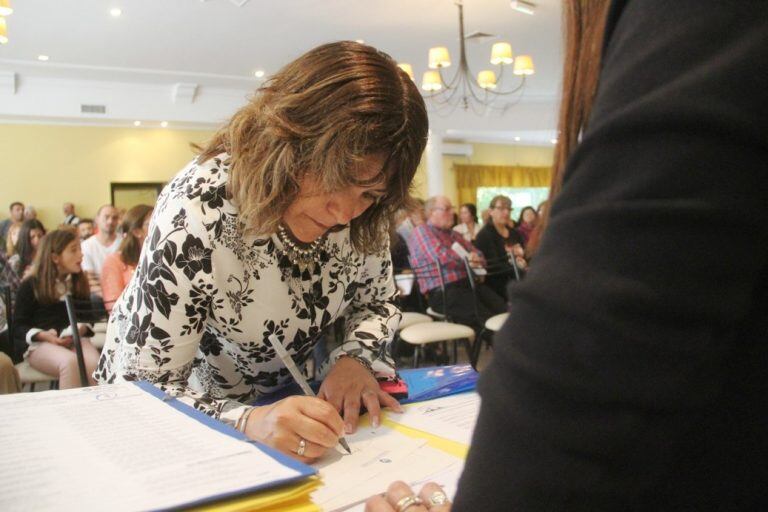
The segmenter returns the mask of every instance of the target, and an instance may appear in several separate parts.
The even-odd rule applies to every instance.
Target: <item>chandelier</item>
[[[474,75],[468,64],[465,45],[467,40],[490,36],[489,34],[477,33],[465,37],[463,7],[463,0],[453,0],[458,9],[460,53],[456,73],[448,80],[443,69],[452,65],[447,47],[434,47],[429,50],[428,67],[431,69],[423,74],[421,88],[428,93],[425,97],[437,107],[438,113],[449,114],[459,107],[466,111],[471,110],[477,114],[483,114],[489,109],[504,111],[513,103],[509,102],[498,106],[494,103],[501,97],[510,97],[516,93],[522,94],[528,76],[534,74],[534,68],[531,56],[525,55],[513,56],[511,45],[507,42],[498,42],[492,45],[490,63],[499,67],[497,75],[493,69],[485,69]],[[412,66],[404,63],[399,65],[413,79]],[[512,79],[515,83],[511,84],[505,79],[510,73],[504,70],[512,66]]]

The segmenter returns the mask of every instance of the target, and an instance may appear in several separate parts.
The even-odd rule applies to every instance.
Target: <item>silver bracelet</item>
[[[250,415],[257,407],[251,407],[244,412],[238,420],[235,426],[236,429],[243,433],[245,433],[246,428],[248,419]]]

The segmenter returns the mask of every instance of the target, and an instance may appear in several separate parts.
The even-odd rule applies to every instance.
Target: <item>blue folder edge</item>
[[[234,438],[251,444],[282,464],[299,472],[297,476],[270,482],[261,485],[239,489],[230,492],[208,497],[198,500],[177,505],[172,508],[159,510],[176,510],[180,507],[187,508],[224,500],[235,497],[247,495],[262,490],[272,489],[302,480],[318,473],[316,469],[292,458],[272,448],[247,438],[243,433],[228,425],[171,397],[149,382],[145,381],[135,381],[134,384],[144,391],[161,400],[175,409],[213,429]]]
[[[469,364],[463,365],[442,366],[408,369],[401,369],[398,373],[408,386],[408,398],[400,400],[402,404],[424,401],[469,391],[475,390],[479,375]]]

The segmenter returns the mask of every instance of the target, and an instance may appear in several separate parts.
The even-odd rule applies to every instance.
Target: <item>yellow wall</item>
[[[195,156],[189,146],[190,142],[202,143],[213,134],[208,131],[184,131],[180,130],[8,124],[0,124],[0,218],[7,218],[8,205],[15,200],[34,205],[38,212],[38,217],[49,230],[55,227],[62,221],[62,203],[69,201],[74,202],[79,217],[92,217],[100,205],[110,202],[110,182],[166,182]]]

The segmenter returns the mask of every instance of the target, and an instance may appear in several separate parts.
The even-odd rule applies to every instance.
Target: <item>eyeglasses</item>
[[[494,209],[501,211],[511,211],[511,208],[506,206],[495,206]]]

